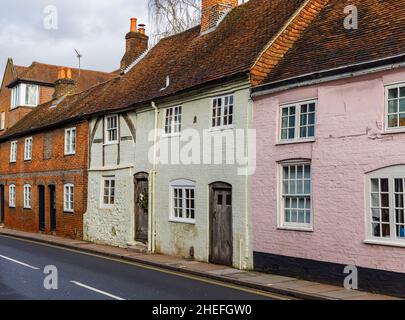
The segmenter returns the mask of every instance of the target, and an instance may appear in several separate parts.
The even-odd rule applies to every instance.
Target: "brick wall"
[[[56,234],[63,236],[81,239],[83,235],[83,215],[86,211],[87,181],[88,122],[83,122],[50,131],[33,134],[33,149],[31,161],[24,161],[24,147],[25,137],[17,139],[18,143],[17,163],[10,163],[10,141],[0,143],[0,184],[5,185],[5,227],[26,231],[39,232],[39,219],[38,186],[45,186],[45,211],[46,233],[50,233],[50,198],[49,186],[56,186]],[[75,126],[77,131],[76,136],[76,155],[70,156],[64,156],[64,141],[65,129]],[[74,213],[64,213],[63,187],[67,182],[75,185],[74,198]],[[30,184],[32,188],[32,209],[23,209],[23,189],[25,184]],[[9,184],[16,184],[16,208],[9,208]]]
[[[9,126],[7,126],[9,119],[9,114],[11,99],[11,90],[9,90],[6,86],[7,84],[13,80],[13,75],[11,65],[9,62],[6,67],[6,69],[3,76],[3,83],[1,88],[0,89],[0,114],[5,111],[6,119],[6,128]],[[0,136],[3,132],[5,131],[0,131]]]

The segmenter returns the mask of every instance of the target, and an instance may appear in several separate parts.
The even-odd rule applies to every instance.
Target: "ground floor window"
[[[103,180],[103,198],[102,202],[104,206],[107,206],[114,205],[115,201],[115,177],[104,177]]]
[[[65,185],[64,186],[64,211],[67,212],[74,212],[74,185],[72,184],[67,184]]]
[[[15,208],[16,204],[16,186],[13,184],[9,186],[9,207],[14,208]]]
[[[170,220],[178,222],[191,223],[195,223],[195,184],[193,181],[185,180],[178,180],[172,182],[170,186],[171,202],[171,209]]]
[[[393,166],[395,167],[385,168],[370,174],[368,181],[368,213],[369,237],[373,239],[395,241],[405,243],[405,166]]]
[[[24,186],[24,208],[29,209],[31,209],[31,185],[27,184],[25,185]]]
[[[280,216],[279,223],[279,227],[285,227],[312,228],[312,212],[311,177],[311,164],[308,162],[290,162],[280,164],[281,177],[280,182],[280,193],[279,206],[280,210],[279,215]]]

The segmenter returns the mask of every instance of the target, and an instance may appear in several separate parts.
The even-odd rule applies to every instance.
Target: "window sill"
[[[11,161],[8,163],[12,164],[16,164],[18,162],[14,161]]]
[[[314,138],[312,139],[295,140],[281,141],[277,142],[276,145],[283,145],[296,144],[309,143],[313,143],[317,140]]]
[[[115,142],[108,142],[103,144],[103,146],[108,146],[117,145],[120,143],[117,141]]]
[[[72,211],[64,210],[65,215],[66,214],[71,214],[69,215],[74,214],[74,211]]]
[[[312,226],[308,227],[304,226],[278,226],[277,229],[280,230],[293,231],[310,232],[314,232],[314,228]]]
[[[24,207],[23,210],[31,211],[33,209],[30,207]]]
[[[372,239],[368,239],[363,241],[365,242],[363,243],[370,245],[378,245],[396,247],[401,247],[405,248],[405,240],[402,242],[391,240],[384,240]]]
[[[405,133],[405,128],[402,128],[398,129],[385,129],[381,132],[379,133],[382,135],[388,135]]]
[[[194,225],[196,224],[196,220],[187,220],[173,219],[169,219],[170,224],[171,223],[186,224],[190,225]]]
[[[223,131],[232,130],[234,129],[234,125],[229,126],[216,127],[212,127],[207,131],[211,133]]]
[[[9,209],[16,209],[16,206],[9,206]]]
[[[77,154],[75,153],[65,153],[64,156],[69,157],[74,156]]]
[[[31,159],[24,159],[24,162],[31,162],[33,160]]]

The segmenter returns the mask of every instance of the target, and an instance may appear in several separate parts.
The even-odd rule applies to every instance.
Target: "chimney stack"
[[[141,24],[137,25],[137,18],[131,18],[130,28],[130,32],[126,36],[126,51],[121,61],[121,71],[123,71],[132,63],[139,57],[148,49],[148,45],[149,37],[145,33],[145,25]]]
[[[218,23],[225,13],[226,13],[230,10],[238,5],[238,0],[202,0],[201,21],[201,32],[203,33],[217,26]]]
[[[57,99],[65,95],[74,93],[76,89],[76,81],[72,79],[72,72],[71,68],[60,68],[58,71],[58,78],[55,83],[55,87],[53,95],[53,100]]]

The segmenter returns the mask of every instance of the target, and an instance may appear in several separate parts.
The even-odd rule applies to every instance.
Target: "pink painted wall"
[[[352,264],[364,267],[401,272],[405,272],[405,248],[365,244],[366,232],[365,186],[366,180],[366,173],[390,165],[405,164],[405,133],[387,134],[382,135],[384,114],[384,85],[399,82],[405,82],[405,70],[400,70],[359,77],[348,80],[331,82],[317,86],[294,89],[266,96],[255,101],[255,126],[257,130],[257,169],[252,181],[253,185],[252,204],[253,208],[254,246],[255,251],[343,264]],[[312,184],[314,232],[289,231],[277,229],[277,161],[296,158],[312,158]],[[278,110],[280,104],[318,97],[316,137],[316,142],[282,145],[277,145]]]

